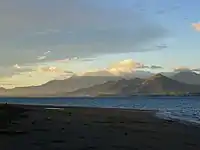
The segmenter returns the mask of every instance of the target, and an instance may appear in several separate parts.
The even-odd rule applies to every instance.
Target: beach
[[[54,107],[49,108],[46,106],[11,105],[10,105],[0,105],[0,150],[20,150],[24,149],[35,150],[92,150],[150,150],[196,150],[200,149],[200,125],[184,124],[176,121],[160,119],[154,116],[155,111],[141,111],[139,110],[95,108],[64,107],[60,109]]]

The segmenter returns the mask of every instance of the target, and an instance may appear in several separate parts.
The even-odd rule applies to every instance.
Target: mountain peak
[[[0,86],[0,90],[5,90],[5,88],[1,87]]]
[[[143,82],[139,88],[138,86],[137,92],[148,93],[163,93],[161,92],[168,90],[166,91],[171,90],[171,86],[175,86],[173,85],[177,84],[177,81],[175,81],[165,76],[160,73],[158,74],[157,74],[151,77]]]
[[[160,73],[157,74],[152,76],[148,79],[147,80],[147,81],[151,80],[164,79],[169,79],[169,78],[165,76]]]
[[[156,78],[160,78],[164,77],[167,78],[165,76],[160,73],[157,74],[152,77]]]

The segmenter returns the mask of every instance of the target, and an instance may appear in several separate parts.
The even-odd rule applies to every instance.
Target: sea
[[[68,106],[82,107],[86,107],[109,108],[131,109],[144,110],[151,110],[156,111],[156,116],[160,118],[174,120],[178,120],[184,122],[194,123],[200,125],[200,96],[184,96],[180,97],[160,96],[156,97],[146,96],[137,96],[133,97],[127,97],[93,98],[85,98],[87,97],[81,98],[0,98],[0,103],[16,104],[35,105],[43,105],[48,107],[51,106],[56,106],[57,108],[65,106],[70,107]]]

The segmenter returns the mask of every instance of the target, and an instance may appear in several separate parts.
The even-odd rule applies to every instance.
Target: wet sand
[[[66,108],[63,110],[43,109],[46,107],[40,106],[32,106],[12,105],[6,106],[0,105],[0,150],[76,150],[190,150],[188,149],[196,150],[200,150],[200,127],[181,123],[173,121],[168,121],[156,118],[151,111],[124,110],[120,109],[81,108]]]

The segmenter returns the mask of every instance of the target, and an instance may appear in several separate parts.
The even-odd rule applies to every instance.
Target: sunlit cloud
[[[191,71],[192,69],[193,68],[189,68],[187,67],[182,66],[180,67],[173,68],[173,71],[176,72],[182,72],[183,70],[183,72],[187,71]]]
[[[110,66],[107,70],[112,73],[116,75],[122,73],[120,72],[125,72],[129,73],[128,72],[130,73],[134,71],[135,69],[139,67],[139,68],[143,65],[140,63],[136,62],[131,59],[128,59],[121,61]]]
[[[200,68],[196,68],[182,67],[176,67],[178,68],[174,68],[173,71],[176,72],[200,72]]]
[[[200,31],[200,23],[192,23],[192,27],[197,31]]]
[[[22,68],[17,64],[16,63],[13,67],[17,69],[18,69]]]
[[[54,73],[60,73],[65,72],[63,70],[53,66],[49,66],[51,67],[43,67],[39,69],[43,72]]]
[[[64,74],[62,73],[67,74],[73,74],[73,72],[71,71],[62,69],[55,66],[48,66],[44,67],[40,67],[39,70],[40,72],[49,73],[53,73]]]
[[[131,73],[139,69],[153,69],[151,70],[158,69],[163,69],[163,67],[156,65],[146,65],[142,63],[134,61],[135,60],[130,59],[126,59],[126,60],[121,61],[113,65],[110,65],[112,66],[107,69],[107,70],[112,73],[118,75],[116,74],[120,74],[122,72]]]
[[[142,63],[135,61],[131,59],[127,59],[120,61],[110,65],[106,68],[102,69],[99,69],[89,70],[81,74],[84,75],[90,75],[88,76],[100,75],[107,76],[114,75],[118,76],[122,74],[126,74],[126,73],[128,74],[136,72],[134,71],[143,70],[147,70],[145,69],[152,70],[163,69],[163,67],[158,65],[146,65]]]

